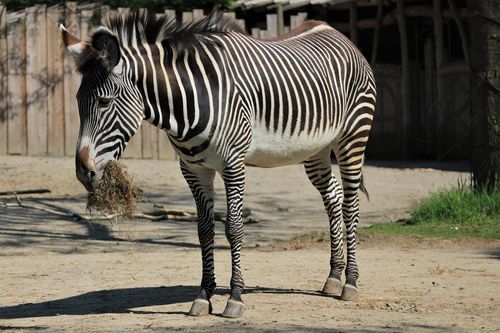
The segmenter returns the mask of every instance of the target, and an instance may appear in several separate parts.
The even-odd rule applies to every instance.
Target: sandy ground
[[[107,222],[89,224],[52,216],[43,212],[14,208],[0,208],[0,332],[139,332],[201,331],[344,332],[492,332],[500,330],[500,242],[426,242],[386,239],[363,240],[358,246],[360,273],[360,299],[355,302],[345,302],[318,294],[328,273],[328,244],[285,252],[276,242],[313,230],[325,230],[327,222],[319,196],[307,180],[300,165],[267,170],[249,169],[245,205],[261,223],[247,225],[242,263],[248,288],[244,297],[247,307],[243,319],[231,320],[220,317],[227,296],[230,271],[230,257],[221,222],[217,226],[216,271],[220,288],[213,300],[215,315],[198,318],[186,316],[191,301],[197,293],[201,270],[195,223],[186,222],[121,221],[112,225]],[[435,191],[466,181],[467,173],[449,169],[464,170],[462,165],[398,165],[375,163],[365,168],[366,183],[371,195],[370,203],[362,198],[362,225],[404,217],[411,205]],[[25,201],[61,206],[83,213],[85,206],[85,192],[75,179],[72,159],[0,156],[0,191],[49,188],[53,193],[28,197]],[[143,209],[149,209],[154,203],[192,210],[192,199],[175,162],[126,160],[129,171],[147,193]],[[222,185],[219,180],[217,208],[224,208]],[[12,198],[2,196],[0,201],[14,202]]]

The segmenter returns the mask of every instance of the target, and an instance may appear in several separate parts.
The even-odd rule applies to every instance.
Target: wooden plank
[[[468,65],[469,65],[470,62],[469,57],[469,51],[467,38],[467,34],[463,23],[459,16],[454,0],[448,0],[448,4],[452,15],[456,23],[460,38],[464,57]]]
[[[38,5],[24,9],[26,10],[26,44],[27,50],[26,71],[27,121],[27,155],[45,155],[47,152],[48,115],[47,108],[47,89],[46,80],[47,76],[46,31],[46,19],[45,15],[46,9],[44,5]]]
[[[7,152],[8,139],[7,135],[8,129],[8,106],[7,102],[8,94],[7,75],[8,71],[7,64],[8,59],[7,36],[7,10],[3,2],[0,6],[0,155],[5,155]]]
[[[111,12],[110,6],[106,5],[102,5],[100,9],[100,21],[101,25],[107,25],[107,24],[109,21],[109,19]]]
[[[293,29],[298,26],[297,22],[298,16],[296,15],[291,15],[290,18],[290,29]]]
[[[307,13],[305,12],[300,12],[296,14],[298,15],[291,15],[290,20],[290,29],[292,29],[300,25],[305,21],[307,17]]]
[[[27,153],[26,100],[26,29],[25,23],[26,17],[24,12],[7,13],[7,20],[8,24],[7,31],[8,57],[8,132],[8,154],[21,154],[25,155]]]
[[[193,13],[191,12],[182,12],[182,23],[188,23],[192,21],[193,21]]]
[[[118,9],[118,13],[121,15],[125,15],[129,13],[130,12],[130,8],[123,7],[119,7]]]
[[[165,9],[164,12],[165,15],[170,18],[176,18],[176,11],[172,9]]]
[[[167,18],[167,20],[171,20],[173,19],[175,23],[177,21],[176,12],[175,10],[171,9],[165,9],[164,12],[164,14]]]
[[[246,31],[246,24],[244,19],[237,19],[236,21],[241,28],[245,31]]]
[[[267,38],[277,37],[278,35],[278,18],[276,14],[266,14],[267,34]]]
[[[64,56],[64,47],[60,35],[58,25],[62,18],[61,9],[57,6],[47,8],[47,11],[47,67],[47,91],[48,131],[47,146],[49,155],[64,156],[64,87],[63,83],[64,77],[64,66],[63,62]]]
[[[251,31],[251,35],[256,38],[260,38],[260,30],[261,32],[260,28],[252,28]]]
[[[408,158],[409,154],[408,149],[410,134],[409,132],[410,128],[410,118],[411,106],[410,99],[411,97],[410,86],[409,57],[407,30],[404,6],[404,0],[397,0],[397,16],[400,39],[400,48],[402,63],[401,89],[402,103],[402,112],[401,123],[403,142],[402,152],[403,158]]]
[[[384,0],[378,0],[378,4],[376,18],[376,22],[373,41],[372,46],[372,51],[370,63],[373,67],[376,63],[377,58],[378,54],[378,50],[380,35],[381,28],[382,24]]]
[[[143,120],[142,129],[142,158],[147,159],[158,159],[158,132],[157,128],[148,122]]]
[[[90,40],[90,33],[93,27],[92,28],[92,23],[91,21],[94,14],[94,9],[86,9],[79,11],[81,12],[80,17],[80,22],[81,38],[84,42]]]
[[[436,127],[434,108],[435,108],[435,100],[434,96],[435,88],[435,81],[434,77],[435,73],[434,59],[433,58],[434,54],[433,43],[431,39],[427,39],[424,44],[424,109],[422,113],[422,118],[421,127],[423,131],[424,145],[424,152],[426,156],[435,156],[434,146]]]
[[[444,91],[443,80],[441,72],[441,67],[443,66],[444,58],[443,20],[442,11],[442,5],[441,0],[433,0],[433,20],[435,43],[435,55],[436,77],[436,109],[437,135],[438,147],[437,152],[438,156],[447,153],[448,150],[445,144],[438,143],[447,141],[448,129],[448,124],[444,99],[445,98]]]
[[[302,25],[300,24],[304,23],[307,18],[308,13],[306,12],[300,12],[298,13],[297,14],[297,25]]]
[[[124,158],[142,158],[142,126],[140,127],[138,131],[131,139],[127,145],[123,155]]]
[[[349,17],[350,35],[350,39],[356,46],[358,43],[358,26],[357,28],[358,14],[357,5],[355,1],[350,3]]]
[[[64,99],[65,141],[65,155],[70,156],[74,156],[76,148],[76,144],[79,131],[79,116],[76,96],[81,80],[80,76],[76,71],[75,59],[67,50],[64,54]],[[65,2],[65,25],[71,34],[76,36],[80,36],[80,23],[78,17],[77,6],[77,2]]]
[[[192,13],[193,15],[193,20],[195,20],[203,18],[205,16],[204,13],[203,9],[193,9]]]
[[[167,134],[164,130],[158,129],[158,143],[159,159],[170,160],[176,160],[178,159],[176,154],[168,138]]]

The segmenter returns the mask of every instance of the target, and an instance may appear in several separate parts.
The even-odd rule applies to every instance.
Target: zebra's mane
[[[239,24],[233,18],[224,17],[222,12],[218,10],[214,10],[208,15],[200,19],[195,20],[189,23],[181,23],[176,21],[175,17],[163,15],[157,16],[154,12],[143,10],[136,10],[124,15],[119,15],[111,17],[108,24],[108,28],[117,34],[121,43],[126,44],[131,43],[135,34],[136,41],[144,40],[148,43],[154,43],[160,41],[170,40],[184,44],[194,42],[202,35],[223,33],[231,31],[244,32]]]
[[[168,42],[180,52],[198,44],[206,36],[213,34],[220,34],[233,31],[241,33],[246,33],[236,21],[232,18],[224,17],[222,12],[216,9],[206,16],[200,19],[187,23],[181,23],[177,21],[175,17],[164,15],[157,15],[151,11],[143,10],[135,10],[123,15],[115,15],[111,16],[107,24],[107,28],[115,34],[121,46],[131,45],[135,41],[138,43],[147,43]],[[97,51],[93,49],[91,45],[87,44],[78,60],[78,71],[84,74],[96,70],[99,65],[99,55]]]

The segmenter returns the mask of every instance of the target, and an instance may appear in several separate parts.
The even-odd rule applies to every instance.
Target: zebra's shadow
[[[161,305],[167,305],[187,302],[191,302],[199,292],[199,286],[191,286],[175,285],[177,286],[159,287],[129,288],[102,290],[90,292],[70,297],[37,303],[27,303],[4,307],[0,307],[0,319],[10,319],[40,317],[46,317],[62,315],[80,315],[114,313],[135,313],[146,314],[150,313],[155,314],[161,313],[168,314],[189,314],[186,312],[169,312],[158,310],[150,311],[137,308]],[[261,287],[249,287],[245,290],[245,294],[252,293],[297,293],[315,296],[321,296],[319,292],[300,290],[271,288]],[[217,288],[217,294],[229,294],[229,288]],[[189,306],[185,308],[188,310]]]

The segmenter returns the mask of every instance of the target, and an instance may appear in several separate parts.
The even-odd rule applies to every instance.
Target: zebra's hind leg
[[[208,314],[212,312],[212,305],[210,301],[211,296],[215,293],[216,286],[213,251],[214,243],[214,223],[213,210],[214,196],[213,183],[215,171],[199,167],[199,166],[192,167],[187,165],[181,161],[181,170],[191,190],[196,203],[198,220],[198,235],[201,248],[203,272],[200,293],[194,301],[190,310],[190,315],[197,316]]]
[[[342,208],[343,218],[345,224],[347,237],[347,252],[346,279],[341,298],[344,300],[356,300],[358,296],[358,289],[357,282],[359,275],[358,266],[356,260],[356,228],[359,221],[359,202],[358,189],[365,190],[362,186],[362,172],[363,156],[364,148],[360,154],[359,149],[345,155],[337,153],[342,181],[344,197]]]
[[[244,232],[243,222],[242,218],[243,198],[245,182],[245,168],[242,158],[232,163],[228,163],[225,167],[222,173],[222,177],[225,185],[227,204],[227,218],[225,224],[225,229],[226,237],[230,245],[232,262],[232,273],[230,285],[231,289],[231,294],[223,314],[224,317],[235,318],[242,316],[245,308],[241,295],[244,287],[244,282],[240,265],[240,256]]]
[[[330,264],[331,268],[329,276],[323,288],[322,293],[329,295],[340,295],[342,290],[341,275],[345,267],[343,252],[342,212],[342,203],[343,199],[342,190],[331,169],[330,153],[331,149],[329,147],[317,155],[304,162],[306,172],[310,181],[319,192],[323,198],[323,202],[329,218],[331,249],[331,255]]]

